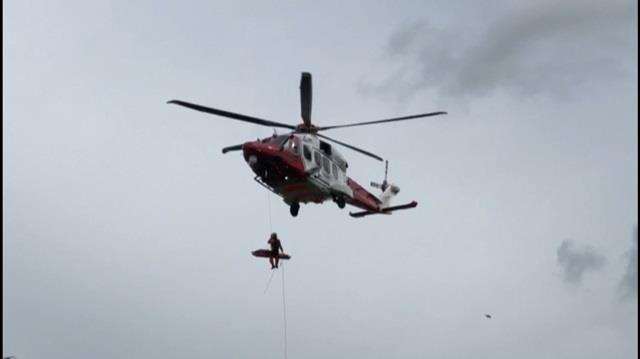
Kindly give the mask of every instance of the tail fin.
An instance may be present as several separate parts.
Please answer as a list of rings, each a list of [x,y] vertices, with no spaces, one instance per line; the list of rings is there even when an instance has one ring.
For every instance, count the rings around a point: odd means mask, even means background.
[[[389,207],[392,198],[398,194],[400,190],[400,188],[393,184],[389,184],[391,185],[388,185],[386,189],[385,189],[380,197],[380,199],[382,203],[380,207],[383,209]]]
[[[389,207],[392,198],[399,193],[400,189],[398,186],[391,184],[387,181],[388,169],[388,161],[385,161],[385,172],[384,179],[381,184],[374,182],[370,183],[372,187],[380,189],[382,193],[380,197],[381,204],[380,208],[385,208]]]

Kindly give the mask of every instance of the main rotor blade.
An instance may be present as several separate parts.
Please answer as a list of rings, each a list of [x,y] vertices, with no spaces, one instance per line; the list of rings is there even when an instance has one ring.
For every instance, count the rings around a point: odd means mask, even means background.
[[[331,138],[327,136],[320,134],[316,134],[317,136],[325,139],[330,141],[348,148],[363,154],[383,162],[383,159],[380,157],[370,152],[361,149],[356,147],[337,140]]]
[[[312,79],[311,74],[307,72],[303,72],[301,76],[300,87],[301,114],[302,119],[305,126],[309,127],[311,124],[312,95]]]
[[[224,154],[231,151],[237,151],[242,150],[243,144],[238,144],[240,145],[229,146],[222,149],[222,153]]]
[[[381,123],[401,121],[409,120],[413,119],[433,116],[447,114],[447,112],[440,111],[436,112],[407,116],[380,120],[374,121],[355,123],[343,125],[327,126],[317,128],[318,131],[332,129],[350,127],[368,125]]]
[[[272,127],[278,127],[291,129],[295,129],[295,126],[290,125],[258,118],[236,113],[226,111],[194,104],[187,102],[179,100],[173,100],[166,102],[169,104],[175,104],[195,110],[207,113],[230,118],[242,121],[265,126]]]

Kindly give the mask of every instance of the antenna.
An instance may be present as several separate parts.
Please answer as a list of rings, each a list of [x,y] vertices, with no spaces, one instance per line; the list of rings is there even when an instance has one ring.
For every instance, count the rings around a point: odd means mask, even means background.
[[[385,163],[385,175],[384,180],[382,184],[380,189],[384,192],[387,189],[388,185],[387,179],[388,169],[388,160],[386,160]]]
[[[387,182],[388,166],[388,160],[385,160],[385,175],[384,180],[385,184]]]

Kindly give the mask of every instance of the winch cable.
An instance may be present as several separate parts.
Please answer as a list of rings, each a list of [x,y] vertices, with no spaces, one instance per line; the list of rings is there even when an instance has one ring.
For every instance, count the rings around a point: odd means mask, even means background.
[[[286,310],[285,281],[284,264],[282,267],[282,293],[283,313],[284,335],[284,358],[287,359],[287,325]]]
[[[272,270],[269,277],[267,284],[263,292],[263,294],[266,294],[270,286],[270,284],[274,275],[275,271]]]
[[[283,315],[284,353],[284,358],[287,359],[288,358],[287,335],[287,327],[286,306],[285,283],[284,263],[280,262],[280,264],[282,271],[282,293]],[[271,207],[270,194],[268,191],[266,194],[267,198],[267,202],[269,225],[270,233],[273,233],[273,225]],[[263,294],[266,294],[272,280],[275,271],[272,270],[266,287]]]

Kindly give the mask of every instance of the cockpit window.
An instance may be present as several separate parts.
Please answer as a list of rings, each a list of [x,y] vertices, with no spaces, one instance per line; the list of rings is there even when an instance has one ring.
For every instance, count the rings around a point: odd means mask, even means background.
[[[275,136],[267,137],[260,141],[263,143],[272,143],[281,146],[289,139],[289,135],[273,135]]]
[[[333,174],[334,179],[338,180],[338,168],[336,164],[332,164],[332,168]]]
[[[314,159],[316,163],[317,166],[321,166],[322,164],[322,158],[319,152],[315,151],[314,154]]]
[[[299,147],[297,139],[295,137],[291,137],[287,143],[286,146],[289,151],[297,155],[299,154]]]

